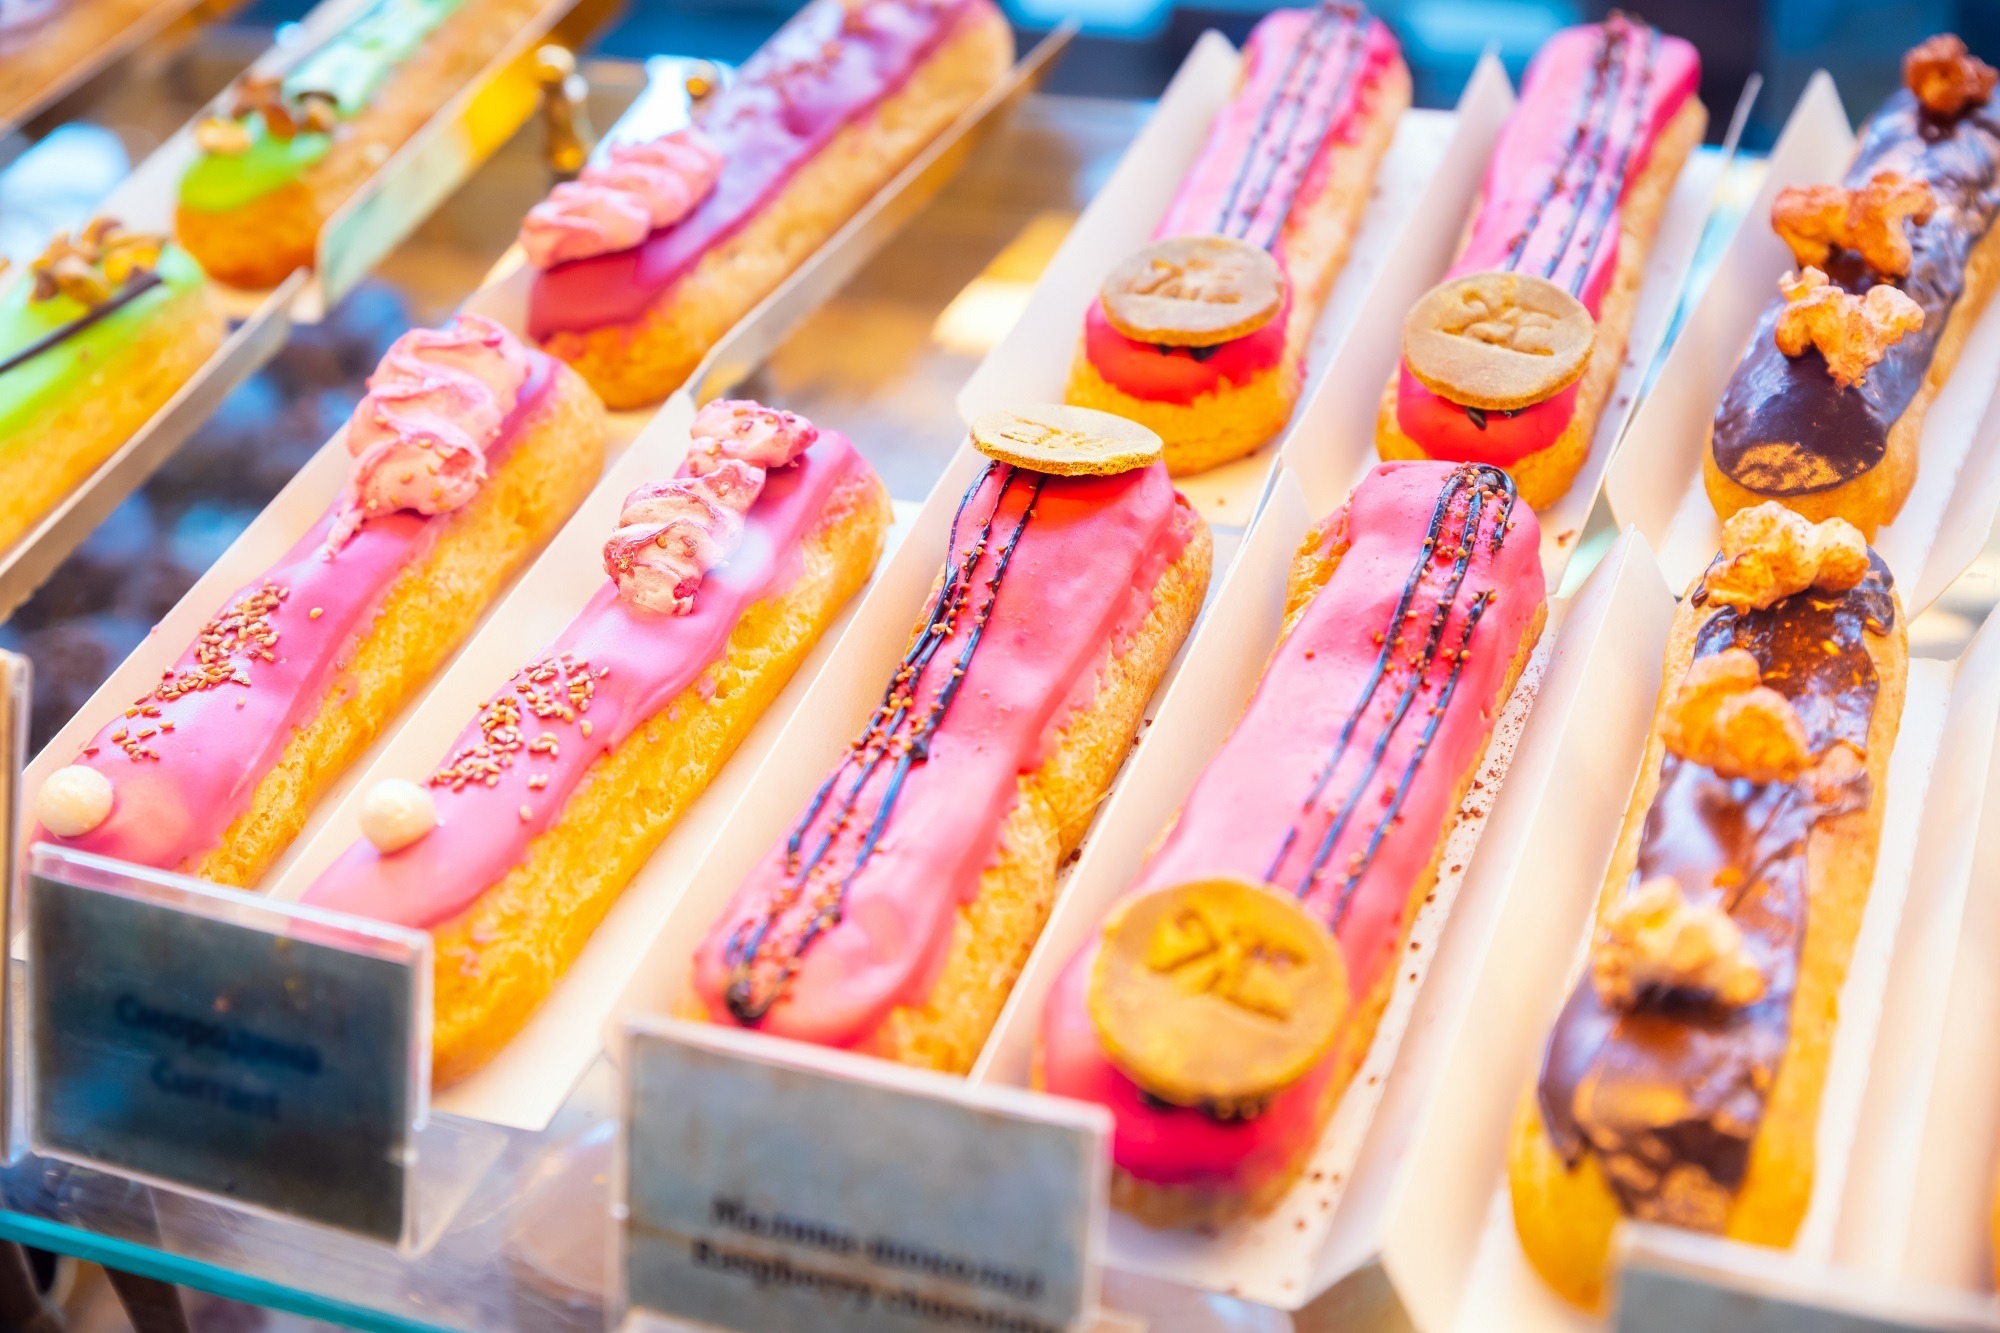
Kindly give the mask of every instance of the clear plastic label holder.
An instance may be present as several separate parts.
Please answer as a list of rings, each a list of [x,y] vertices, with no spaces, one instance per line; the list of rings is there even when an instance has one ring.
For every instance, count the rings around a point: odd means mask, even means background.
[[[27,1145],[32,1151],[250,1211],[313,1223],[416,1252],[439,1230],[450,1209],[437,1171],[422,1189],[416,1150],[429,1113],[432,942],[428,933],[260,897],[98,856],[36,844],[15,902],[25,947],[24,1035],[14,1074],[22,1084]],[[464,1168],[468,1153],[440,1143],[443,1164]]]
[[[1097,1326],[1098,1277],[1107,1194],[1110,1118],[1103,1108],[1011,1089],[974,1086],[948,1076],[719,1026],[643,1017],[623,1030],[621,1132],[614,1176],[614,1263],[618,1292],[606,1311],[609,1329],[645,1329],[669,1321],[743,1333],[870,1333],[977,1328],[1046,1333]]]

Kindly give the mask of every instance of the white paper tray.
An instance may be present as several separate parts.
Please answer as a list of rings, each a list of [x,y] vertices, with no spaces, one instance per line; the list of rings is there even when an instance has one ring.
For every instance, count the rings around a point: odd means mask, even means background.
[[[1564,818],[1549,832],[1552,840],[1521,866],[1511,897],[1529,895],[1541,919],[1536,939],[1516,938],[1489,958],[1478,1007],[1455,1040],[1449,1062],[1465,1074],[1412,1145],[1420,1167],[1401,1206],[1406,1218],[1456,1238],[1477,1237],[1451,1264],[1431,1273],[1424,1330],[1579,1330],[1603,1327],[1602,1322],[1573,1310],[1546,1288],[1528,1265],[1515,1234],[1505,1175],[1505,1143],[1521,1098],[1536,1076],[1550,1025],[1582,969],[1595,905],[1659,688],[1664,637],[1674,609],[1656,583],[1648,596],[1633,599],[1627,613],[1642,619],[1622,671],[1632,692],[1626,712],[1600,716],[1583,746],[1564,759],[1562,783],[1548,797]],[[1891,765],[1875,879],[1839,1004],[1840,1017],[1822,1097],[1812,1199],[1787,1261],[1813,1272],[1831,1267],[1851,1168],[1863,1155],[1859,1130],[1890,966],[1918,847],[1919,826],[1953,702],[1951,663],[1911,660],[1906,700]],[[1674,1240],[1677,1251],[1709,1256],[1720,1280],[1741,1247],[1691,1234]]]
[[[1328,381],[1347,383],[1328,369],[1339,364],[1336,353],[1353,329],[1371,327],[1363,313],[1395,308],[1391,326],[1399,330],[1409,300],[1375,296],[1386,285],[1400,293],[1413,250],[1420,255],[1436,238],[1455,238],[1478,187],[1494,140],[1514,101],[1499,62],[1488,55],[1476,68],[1454,112],[1412,110],[1403,114],[1380,170],[1359,231],[1310,341],[1300,405],[1289,428],[1254,454],[1203,474],[1175,479],[1178,487],[1212,525],[1248,525],[1283,447],[1304,429],[1305,407]],[[958,395],[960,413],[967,422],[988,408],[1033,401],[1061,402],[1087,312],[1111,267],[1148,241],[1202,145],[1211,123],[1237,90],[1240,59],[1228,41],[1211,30],[1195,44],[1147,123],[1051,258],[1018,322],[977,368]]]
[[[1767,177],[1639,410],[1606,480],[1607,496],[1620,523],[1636,525],[1658,552],[1670,585],[1685,586],[1703,567],[1719,544],[1719,527],[1701,481],[1710,421],[1781,274],[1794,267],[1790,251],[1767,224],[1772,200],[1786,186],[1837,181],[1849,165],[1854,141],[1833,81],[1821,72],[1810,81],[1771,154]],[[1995,303],[1974,326],[1952,376],[1929,409],[1921,437],[1916,485],[1897,519],[1880,531],[1874,544],[1895,576],[1911,616],[1928,606],[1980,551],[2000,506],[2000,451],[1991,447],[2000,422],[1989,413],[1995,385],[2000,379],[2000,303]]]

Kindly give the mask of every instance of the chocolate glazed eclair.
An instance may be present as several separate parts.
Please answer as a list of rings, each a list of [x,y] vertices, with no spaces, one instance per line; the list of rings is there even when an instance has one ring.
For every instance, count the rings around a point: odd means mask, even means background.
[[[1716,412],[1703,472],[1707,491],[1720,518],[1770,499],[1813,520],[1844,517],[1869,538],[1898,514],[1914,483],[1923,419],[2000,277],[2000,235],[1992,227],[2000,201],[2000,121],[1989,106],[1996,71],[1969,55],[1958,38],[1941,34],[1905,55],[1905,84],[1863,127],[1857,155],[1840,186],[1795,187],[1781,192],[1772,208],[1772,226],[1791,248],[1801,270],[1782,279],[1780,297],[1765,312]]]
[[[1622,1216],[1773,1246],[1790,1245],[1811,1199],[1819,1108],[1847,968],[1872,883],[1889,759],[1902,707],[1908,651],[1889,571],[1843,519],[1815,524],[1768,502],[1729,519],[1721,553],[1683,599],[1671,632],[1655,724],[1602,893],[1586,970],[1553,1027],[1539,1077],[1519,1111],[1508,1163],[1515,1224],[1527,1257],[1561,1296],[1586,1308],[1601,1304],[1611,1232]]]

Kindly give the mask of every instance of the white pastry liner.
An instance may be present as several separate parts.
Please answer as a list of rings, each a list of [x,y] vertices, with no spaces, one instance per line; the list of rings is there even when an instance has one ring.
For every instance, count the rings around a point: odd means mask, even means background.
[[[1453,112],[1412,109],[1401,117],[1349,253],[1310,340],[1300,403],[1287,430],[1253,454],[1208,472],[1176,479],[1176,485],[1211,524],[1246,526],[1264,493],[1281,450],[1304,429],[1305,407],[1327,382],[1346,382],[1330,372],[1340,348],[1371,340],[1346,337],[1354,328],[1400,328],[1403,310],[1432,278],[1411,289],[1410,272],[1430,273],[1425,252],[1456,237],[1476,192],[1498,130],[1514,103],[1503,69],[1490,54],[1477,65]],[[1198,40],[1118,166],[1081,214],[1048,264],[1018,322],[977,368],[958,394],[960,413],[968,423],[985,409],[1032,401],[1062,402],[1087,313],[1111,268],[1150,240],[1217,115],[1236,92],[1241,59],[1226,38],[1210,30]],[[1386,324],[1372,324],[1363,314],[1394,308]],[[1386,286],[1396,293],[1385,300],[1377,294]]]
[[[1891,979],[1848,1196],[1840,1218],[1836,1251],[1841,1262],[1873,1276],[1979,1296],[1988,1327],[2000,1327],[1990,1294],[1994,1288],[1994,1213],[2000,1138],[2000,781],[1996,781],[1996,724],[2000,724],[2000,619],[1990,617],[1955,665],[1944,735],[1918,837],[1917,863]]]
[[[1719,527],[1701,480],[1709,427],[1718,403],[1782,274],[1795,266],[1789,250],[1768,225],[1770,203],[1785,186],[1838,181],[1849,165],[1855,142],[1833,82],[1822,71],[1811,79],[1770,156],[1768,175],[1640,408],[1606,479],[1607,496],[1620,523],[1636,525],[1657,550],[1670,584],[1682,586],[1699,572],[1719,543]],[[1874,544],[1896,577],[1912,616],[1928,606],[1979,552],[2000,506],[2000,451],[1992,447],[2000,422],[1989,410],[2000,375],[2000,302],[1992,302],[1972,329],[1952,376],[1931,405],[1922,428],[1916,486],[1895,521],[1882,529]]]
[[[1413,1140],[1412,1189],[1399,1206],[1405,1216],[1459,1237],[1476,1232],[1476,1247],[1447,1271],[1428,1274],[1422,1329],[1579,1330],[1605,1327],[1603,1321],[1574,1310],[1547,1288],[1529,1266],[1515,1233],[1504,1163],[1514,1116],[1538,1073],[1549,1027],[1581,972],[1596,902],[1648,726],[1661,674],[1661,653],[1632,647],[1628,708],[1597,719],[1586,746],[1595,772],[1568,774],[1551,807],[1565,815],[1551,835],[1575,840],[1572,848],[1547,846],[1522,866],[1510,895],[1516,902],[1531,895],[1542,916],[1538,937],[1495,949],[1486,965],[1507,975],[1487,978],[1448,1059],[1455,1071],[1479,1071],[1477,1078],[1454,1079],[1454,1094]],[[1902,721],[1890,763],[1875,878],[1843,989],[1815,1139],[1816,1167],[1807,1214],[1785,1260],[1804,1271],[1827,1271],[1837,1259],[1836,1234],[1844,1209],[1851,1208],[1850,1167],[1865,1179],[1869,1146],[1859,1128],[1884,1008],[1883,997],[1917,853],[1926,794],[1952,777],[1934,774],[1954,701],[1952,664],[1919,658],[1910,662]],[[1656,583],[1644,598],[1631,598],[1626,613],[1644,622],[1648,649],[1662,643],[1674,609]],[[1720,1281],[1744,1247],[1704,1236],[1676,1237],[1676,1248],[1709,1259]],[[1599,807],[1610,794],[1612,808],[1577,818],[1568,802],[1587,798],[1594,783]],[[1447,1142],[1470,1144],[1449,1179],[1437,1150]]]

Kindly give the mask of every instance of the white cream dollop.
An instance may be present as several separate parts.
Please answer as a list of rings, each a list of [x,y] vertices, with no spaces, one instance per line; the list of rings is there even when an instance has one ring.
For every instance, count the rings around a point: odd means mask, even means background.
[[[392,778],[377,782],[364,795],[359,814],[360,830],[369,842],[384,854],[396,852],[415,843],[437,827],[439,821],[434,798],[425,787],[405,779]]]
[[[45,780],[36,798],[36,818],[49,832],[64,838],[81,836],[101,825],[111,811],[114,801],[114,792],[111,780],[98,770],[82,765],[71,765],[58,770]]]

